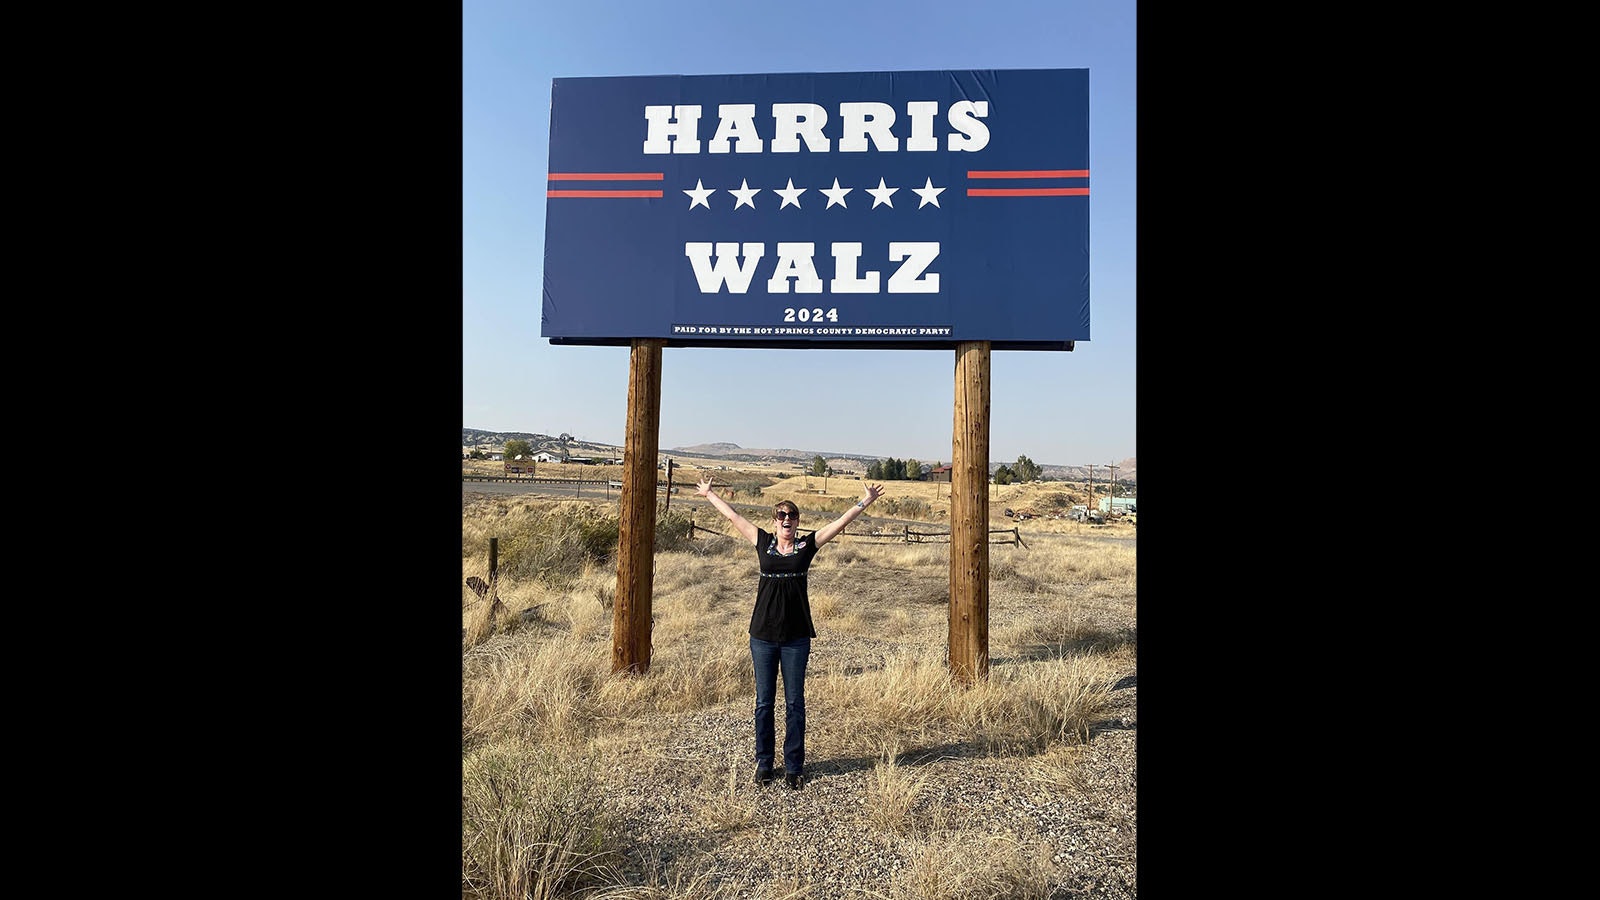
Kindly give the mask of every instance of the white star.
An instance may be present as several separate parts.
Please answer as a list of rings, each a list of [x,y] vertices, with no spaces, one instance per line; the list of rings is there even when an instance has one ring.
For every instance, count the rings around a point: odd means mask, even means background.
[[[897,188],[886,188],[884,179],[880,177],[880,183],[877,189],[870,188],[866,191],[875,197],[872,208],[876,208],[879,204],[885,204],[892,207],[891,195],[899,189]]]
[[[835,178],[832,189],[820,189],[822,193],[829,197],[829,201],[824,209],[829,208],[836,204],[846,208],[848,208],[844,198],[853,188],[840,188],[837,177]]]
[[[692,209],[697,205],[702,206],[709,209],[708,197],[715,190],[704,188],[700,179],[697,179],[697,184],[695,189],[682,191],[691,198],[691,203],[689,208]]]
[[[782,209],[791,204],[800,209],[798,197],[807,189],[801,188],[795,188],[790,177],[786,189],[778,189],[773,191],[784,199],[779,208]]]
[[[738,198],[733,209],[736,209],[743,205],[748,205],[754,210],[753,197],[761,189],[749,189],[747,179],[742,179],[741,184],[741,188],[737,190],[729,190],[728,192]]]
[[[931,177],[926,180],[925,187],[920,189],[912,188],[913,192],[918,194],[921,198],[918,209],[930,203],[939,208],[938,195],[943,192],[947,188],[934,188],[931,183]]]

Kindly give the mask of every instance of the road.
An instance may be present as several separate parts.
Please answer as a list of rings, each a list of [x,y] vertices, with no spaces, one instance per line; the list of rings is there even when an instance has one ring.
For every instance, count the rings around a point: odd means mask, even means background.
[[[571,485],[528,482],[463,481],[463,499],[473,494],[494,495],[519,495],[534,494],[542,496],[562,497],[619,502],[621,488],[593,484]],[[698,507],[708,507],[708,503],[696,495],[692,484],[676,485],[672,500],[674,505],[689,504]],[[765,512],[765,504],[733,503],[733,507],[749,518],[753,510]],[[714,516],[719,515],[708,508],[707,512]]]
[[[533,494],[556,497],[576,497],[586,499],[605,499],[614,501],[620,498],[620,489],[601,484],[565,484],[530,482],[490,481],[467,481],[463,480],[463,498],[473,494],[500,495],[514,495]],[[674,495],[675,499],[683,492],[680,485],[678,495]]]

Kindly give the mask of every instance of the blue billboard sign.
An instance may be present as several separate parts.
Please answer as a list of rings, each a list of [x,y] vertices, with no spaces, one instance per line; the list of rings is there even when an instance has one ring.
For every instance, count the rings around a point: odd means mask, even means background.
[[[637,338],[663,339],[666,346],[947,348],[958,342],[989,341],[995,349],[1066,350],[1089,337],[1089,250],[1088,69],[1004,70],[557,78],[552,84],[541,334],[555,344],[619,345]]]

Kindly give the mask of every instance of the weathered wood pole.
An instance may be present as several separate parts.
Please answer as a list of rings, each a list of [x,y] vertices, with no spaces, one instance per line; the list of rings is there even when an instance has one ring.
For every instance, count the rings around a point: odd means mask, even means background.
[[[949,667],[956,681],[970,685],[987,677],[989,668],[989,543],[988,539],[990,380],[991,347],[989,341],[958,342],[955,361],[953,453],[952,463],[949,640]]]
[[[498,596],[497,574],[498,562],[498,537],[491,537],[490,542],[488,595],[490,602],[489,623],[494,623],[499,615],[506,610],[505,606]]]
[[[653,554],[658,486],[656,463],[658,453],[661,374],[663,339],[633,339],[631,344],[623,477],[619,500],[620,522],[618,573],[613,613],[612,646],[612,672],[643,674],[649,670],[651,650]]]

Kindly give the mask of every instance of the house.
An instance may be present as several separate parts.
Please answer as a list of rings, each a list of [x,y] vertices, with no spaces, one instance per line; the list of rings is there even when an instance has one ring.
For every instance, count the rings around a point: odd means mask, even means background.
[[[547,463],[560,461],[558,457],[553,456],[547,452],[542,452],[531,456],[520,455],[510,460],[504,460],[504,471],[508,474],[536,474],[537,463],[543,462]]]
[[[952,466],[950,464],[927,470],[927,480],[938,482],[950,482]]]

